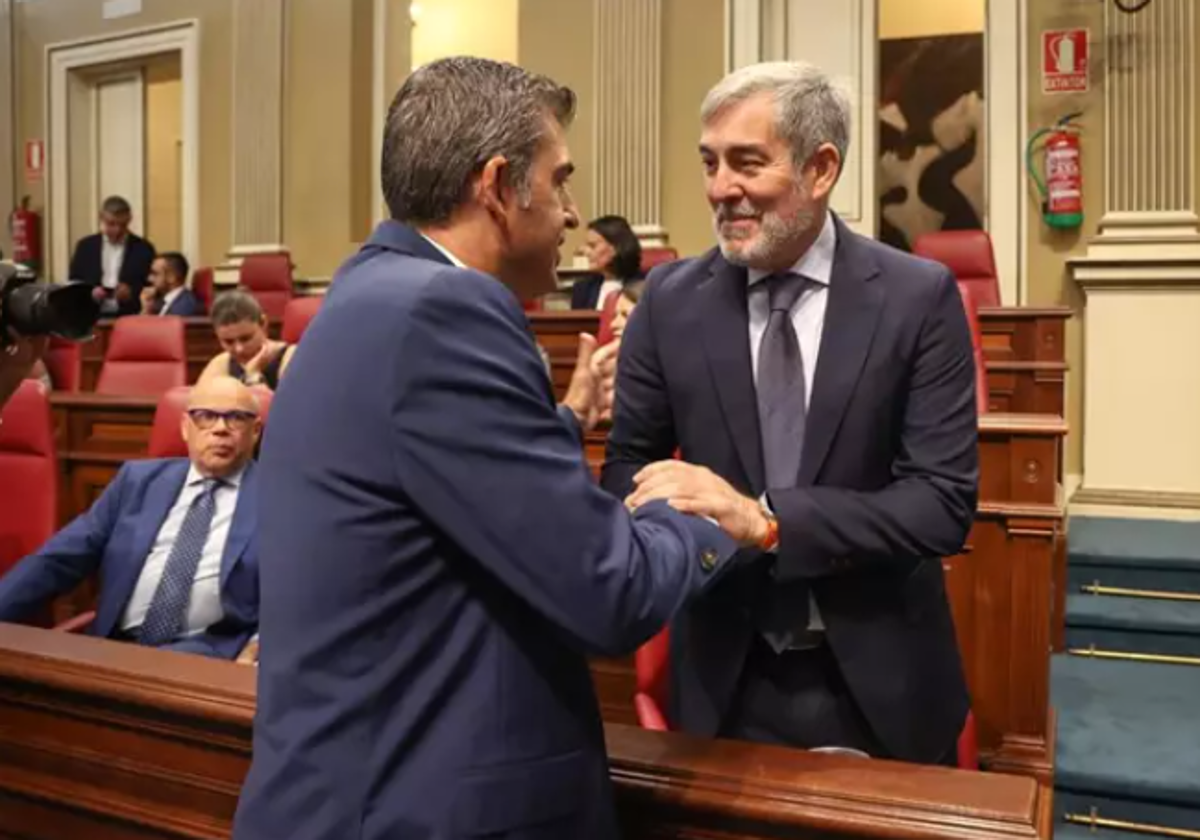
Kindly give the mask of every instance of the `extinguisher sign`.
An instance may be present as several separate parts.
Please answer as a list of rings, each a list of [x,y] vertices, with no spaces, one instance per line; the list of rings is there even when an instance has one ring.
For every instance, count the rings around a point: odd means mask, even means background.
[[[44,145],[42,140],[27,140],[25,144],[25,158],[26,180],[32,182],[41,180],[45,167],[45,160]]]
[[[1087,29],[1050,30],[1042,32],[1042,88],[1044,94],[1086,92],[1088,88],[1088,62],[1089,42]]]

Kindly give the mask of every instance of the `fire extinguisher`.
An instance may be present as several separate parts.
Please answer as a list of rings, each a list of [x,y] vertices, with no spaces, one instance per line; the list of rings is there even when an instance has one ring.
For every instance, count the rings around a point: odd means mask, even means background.
[[[29,209],[29,197],[25,196],[22,200],[19,208],[10,215],[10,232],[13,244],[12,262],[23,264],[35,271],[40,270],[41,245],[40,216]]]
[[[1079,227],[1083,220],[1082,175],[1079,127],[1071,122],[1081,114],[1073,113],[1063,117],[1051,128],[1040,129],[1030,137],[1026,151],[1027,170],[1037,187],[1042,200],[1043,220],[1052,227],[1066,229]],[[1039,175],[1034,159],[1037,143],[1044,138],[1045,155],[1044,180]]]

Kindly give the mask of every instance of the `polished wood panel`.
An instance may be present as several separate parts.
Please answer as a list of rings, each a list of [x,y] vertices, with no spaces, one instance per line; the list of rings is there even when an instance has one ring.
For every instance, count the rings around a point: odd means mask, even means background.
[[[255,696],[254,670],[234,664],[34,628],[0,625],[0,835],[32,840],[86,837],[95,840],[216,840],[229,837],[237,796],[249,764]],[[606,734],[619,814],[627,840],[760,840],[784,838],[1046,838],[1050,837],[1050,791],[1028,779],[815,754],[750,744],[704,740],[608,724]]]
[[[1064,382],[1067,366],[1065,359],[1065,325],[1073,313],[1069,307],[981,307],[979,313],[989,390],[989,409],[998,412],[1014,412],[1064,415]]]
[[[566,310],[562,311],[541,311],[528,313],[535,338],[548,355],[551,367],[551,376],[557,399],[561,400],[565,394],[576,363],[580,333],[596,335],[599,328],[599,312],[590,310]]]
[[[1049,703],[1049,654],[1052,639],[1063,620],[1060,580],[1064,579],[1063,510],[1055,475],[1066,425],[1061,417],[995,414],[980,418],[980,504],[964,553],[944,560],[946,583],[976,719],[981,757],[988,768],[1029,775],[1049,785],[1053,776],[1054,728]],[[606,720],[629,720],[635,681],[632,658],[598,660],[594,672]],[[588,458],[597,473],[603,460],[604,432],[590,434],[587,444]]]

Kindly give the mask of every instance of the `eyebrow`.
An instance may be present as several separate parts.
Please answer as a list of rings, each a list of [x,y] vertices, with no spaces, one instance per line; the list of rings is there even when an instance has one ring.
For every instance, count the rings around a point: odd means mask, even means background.
[[[731,155],[768,155],[768,150],[764,144],[748,143],[741,143],[729,146],[724,149],[725,153]],[[718,154],[715,150],[708,146],[700,143],[698,151],[702,154]]]

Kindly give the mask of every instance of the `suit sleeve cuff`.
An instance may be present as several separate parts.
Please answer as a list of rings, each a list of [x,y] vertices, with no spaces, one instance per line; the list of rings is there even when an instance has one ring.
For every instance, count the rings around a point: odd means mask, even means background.
[[[557,408],[559,415],[578,441],[583,444],[583,429],[578,419],[575,414],[569,407],[564,404],[560,403]]]

